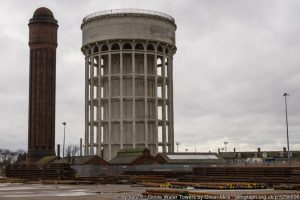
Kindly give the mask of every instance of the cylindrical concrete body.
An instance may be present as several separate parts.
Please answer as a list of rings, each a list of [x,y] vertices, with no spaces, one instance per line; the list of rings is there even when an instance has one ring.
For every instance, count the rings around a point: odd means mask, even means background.
[[[29,38],[30,56],[29,99],[29,108],[28,153],[27,162],[33,162],[45,156],[51,156],[55,155],[55,103],[56,69],[56,59],[57,37],[57,33],[58,25],[52,13],[49,9],[43,7],[36,10],[29,22]]]
[[[175,34],[176,26],[173,18],[165,14],[153,11],[129,9],[125,10],[115,10],[98,12],[85,17],[81,26],[83,33],[83,45],[82,50],[85,56],[85,107],[85,155],[97,154],[107,160],[114,157],[120,149],[129,148],[148,147],[153,155],[159,151],[164,152],[173,152],[174,148],[173,115],[173,56],[176,52],[175,41]]]

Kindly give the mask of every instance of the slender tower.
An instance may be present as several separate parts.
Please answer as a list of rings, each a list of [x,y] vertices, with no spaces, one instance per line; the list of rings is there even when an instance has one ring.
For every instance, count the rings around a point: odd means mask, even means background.
[[[57,34],[58,24],[51,11],[45,7],[41,7],[36,10],[29,22],[29,36],[30,58],[29,97],[29,113],[28,136],[28,151],[27,162],[29,163],[34,162],[45,156],[55,156],[55,96],[56,74],[56,60]]]
[[[149,148],[153,156],[158,152],[174,152],[173,111],[173,56],[176,52],[175,39],[176,24],[174,18],[164,13],[155,11],[135,9],[120,9],[96,12],[85,17],[81,26],[82,32],[82,51],[85,56],[85,129],[85,155],[96,154],[108,160],[114,157],[120,149],[135,148]]]

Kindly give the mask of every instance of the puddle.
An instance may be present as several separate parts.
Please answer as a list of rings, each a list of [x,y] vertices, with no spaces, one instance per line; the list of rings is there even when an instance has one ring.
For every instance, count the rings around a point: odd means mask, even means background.
[[[94,193],[90,192],[86,189],[83,189],[70,186],[52,185],[44,185],[40,184],[30,185],[8,184],[1,184],[0,191],[0,196],[6,198],[30,197],[57,197],[78,196],[97,195]]]
[[[88,190],[84,189],[76,189],[72,190],[69,191],[73,192],[86,192]]]
[[[83,196],[94,195],[96,194],[85,192],[62,192],[60,193],[54,192],[50,193],[48,193],[44,194],[46,193],[35,194],[31,193],[33,194],[14,194],[2,195],[1,197],[11,198],[15,197],[13,198],[20,197],[53,197],[70,196]]]
[[[92,193],[103,194],[112,194],[125,193],[129,193],[134,191],[111,191],[113,192],[109,191],[104,192],[100,191],[96,191],[98,192],[94,192]]]
[[[54,187],[44,186],[40,185],[42,186],[23,186],[17,185],[19,186],[9,185],[5,185],[5,187],[0,187],[0,191],[7,191],[22,190],[33,190],[48,189],[57,189]]]

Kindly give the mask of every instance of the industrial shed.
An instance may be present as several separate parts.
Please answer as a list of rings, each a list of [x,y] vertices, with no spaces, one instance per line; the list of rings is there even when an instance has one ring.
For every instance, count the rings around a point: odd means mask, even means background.
[[[116,157],[115,157],[108,162],[112,165],[139,165],[156,164],[158,163],[155,158],[155,157],[150,154],[150,150],[146,148],[136,148],[132,149],[123,149],[118,152]]]
[[[75,170],[76,171],[75,176],[78,177],[92,177],[100,175],[105,173],[104,171],[107,167],[110,164],[104,160],[100,157],[96,155],[91,155],[87,156],[83,156],[67,157],[60,160],[64,162],[70,163],[71,168]]]
[[[185,165],[190,164],[203,166],[220,165],[226,164],[226,161],[217,154],[215,153],[171,153],[173,154],[167,153],[158,153],[155,158],[158,163],[163,164],[183,164]]]

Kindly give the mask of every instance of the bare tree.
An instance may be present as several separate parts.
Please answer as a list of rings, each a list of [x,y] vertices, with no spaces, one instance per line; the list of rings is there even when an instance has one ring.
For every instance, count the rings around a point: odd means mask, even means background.
[[[75,145],[73,146],[72,147],[72,157],[77,156],[75,155],[79,152],[80,148],[79,146]]]
[[[66,149],[66,156],[68,160],[68,162],[74,164],[74,159],[77,153],[79,152],[80,148],[79,146],[75,145],[69,145]]]
[[[7,149],[2,149],[1,147],[0,152],[0,165],[3,165],[12,164],[21,160],[25,160],[26,158],[26,153],[25,151],[20,149],[16,151],[12,151]]]

